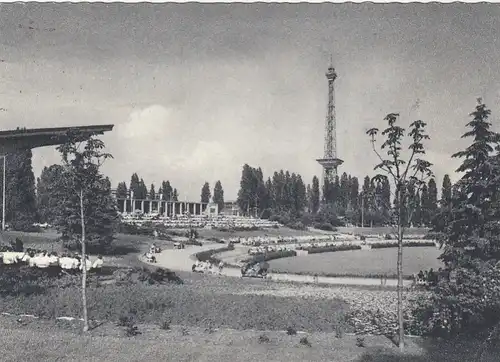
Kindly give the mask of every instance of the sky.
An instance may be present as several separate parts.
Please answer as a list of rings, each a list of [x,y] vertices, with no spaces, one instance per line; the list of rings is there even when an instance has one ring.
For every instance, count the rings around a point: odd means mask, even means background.
[[[397,112],[404,128],[417,118],[426,121],[431,139],[425,144],[439,186],[445,173],[453,174],[460,161],[449,157],[468,144],[461,137],[479,96],[492,111],[491,121],[497,129],[500,110],[500,4],[137,4],[27,4],[0,4],[0,129],[101,124],[115,124],[114,130],[102,137],[114,159],[103,165],[103,172],[110,177],[114,186],[121,181],[129,183],[132,172],[137,172],[148,184],[169,180],[179,191],[181,199],[199,201],[202,183],[221,180],[227,200],[236,199],[243,163],[262,168],[266,178],[276,170],[285,169],[301,174],[307,184],[315,174],[321,177],[321,168],[314,159],[322,158],[327,98],[327,83],[325,75],[331,56],[338,75],[335,85],[338,156],[345,161],[339,170],[361,178],[372,172],[377,160],[365,131],[372,127],[383,128],[385,114]],[[33,167],[37,178],[44,166],[61,162],[54,146],[33,150]]]

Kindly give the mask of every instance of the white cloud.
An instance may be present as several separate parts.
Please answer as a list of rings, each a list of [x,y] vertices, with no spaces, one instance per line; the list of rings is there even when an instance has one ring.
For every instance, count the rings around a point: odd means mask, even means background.
[[[149,137],[157,138],[164,135],[169,126],[175,125],[175,112],[172,108],[167,108],[161,105],[153,105],[146,108],[133,111],[130,115],[127,122],[121,125],[118,125],[117,130],[120,136],[126,138],[131,138],[135,139],[144,138],[148,139]]]
[[[224,147],[219,142],[213,141],[199,141],[194,149],[187,155],[181,155],[173,160],[166,158],[172,165],[176,169],[192,172],[196,172],[199,170],[208,170],[206,169],[214,170],[216,168],[220,168],[220,166],[226,164],[231,161],[231,156]]]

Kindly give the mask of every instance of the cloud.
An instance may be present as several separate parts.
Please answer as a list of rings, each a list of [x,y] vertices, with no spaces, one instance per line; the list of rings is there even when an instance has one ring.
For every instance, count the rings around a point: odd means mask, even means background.
[[[161,105],[153,105],[143,109],[134,110],[130,115],[127,122],[118,126],[117,130],[120,136],[127,139],[143,139],[158,138],[164,135],[168,129],[168,127],[173,125],[175,121],[173,118],[175,117],[173,109],[165,107]]]

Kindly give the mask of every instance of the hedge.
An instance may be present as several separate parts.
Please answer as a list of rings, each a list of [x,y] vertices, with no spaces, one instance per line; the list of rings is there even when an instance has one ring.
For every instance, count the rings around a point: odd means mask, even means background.
[[[409,242],[403,242],[403,247],[424,247],[435,246],[435,243],[430,241],[423,242],[419,242],[411,241]],[[386,248],[397,247],[398,244],[394,242],[384,242],[386,243],[381,243],[371,244],[371,248],[374,249],[379,249]]]
[[[212,262],[213,263],[218,263],[221,261],[217,258],[213,257],[215,254],[223,252],[228,251],[234,250],[234,246],[230,245],[229,246],[221,248],[213,249],[200,252],[195,254],[195,256],[198,260],[203,262],[208,261]]]
[[[328,252],[344,251],[355,250],[360,250],[362,246],[358,245],[338,245],[334,246],[318,247],[313,247],[304,249],[302,250],[307,250],[309,254],[323,253]]]

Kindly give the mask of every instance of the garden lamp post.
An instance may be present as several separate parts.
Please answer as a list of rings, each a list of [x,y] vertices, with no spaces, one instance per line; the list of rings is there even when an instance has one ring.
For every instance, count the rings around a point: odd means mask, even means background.
[[[5,197],[6,193],[5,188],[6,190],[6,157],[4,154],[3,159],[3,181],[2,200],[2,231],[5,231],[5,208],[6,202]]]

